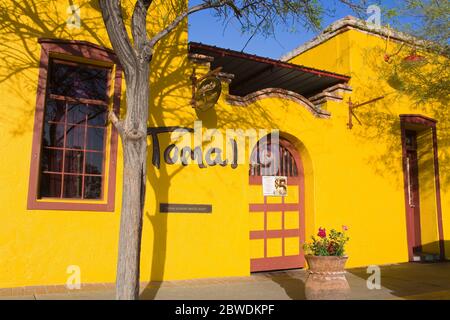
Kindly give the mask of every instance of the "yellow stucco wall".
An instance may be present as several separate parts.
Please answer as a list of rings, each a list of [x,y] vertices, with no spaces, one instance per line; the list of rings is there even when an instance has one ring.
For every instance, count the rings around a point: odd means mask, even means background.
[[[400,136],[398,113],[421,113],[438,119],[439,144],[447,147],[440,148],[442,189],[445,235],[450,234],[450,196],[448,185],[450,177],[444,173],[448,167],[448,124],[426,107],[419,111],[403,100],[385,100],[374,107],[361,110],[362,126],[357,126],[351,131],[346,128],[347,112],[346,103],[328,102],[324,107],[333,115],[328,119],[317,118],[304,106],[287,99],[267,98],[243,107],[230,106],[225,100],[227,84],[215,109],[197,114],[189,104],[191,92],[189,77],[193,68],[186,51],[187,35],[184,24],[159,46],[152,63],[151,112],[149,126],[193,126],[195,120],[202,120],[204,128],[233,129],[279,129],[299,148],[305,170],[306,235],[308,239],[319,226],[340,228],[342,224],[348,225],[351,240],[348,246],[349,267],[407,261],[407,252]],[[89,1],[81,1],[81,29],[67,29],[67,8],[73,1],[22,1],[0,0],[1,7],[9,8],[9,28],[0,28],[0,218],[0,287],[64,284],[68,276],[66,270],[69,265],[79,265],[82,283],[111,282],[115,280],[122,179],[121,148],[118,157],[115,212],[26,210],[40,47],[37,41],[38,37],[84,40],[110,47],[99,12]],[[152,166],[150,150],[148,162],[148,181],[142,243],[141,280],[164,280],[250,275],[249,205],[256,191],[248,186],[248,163],[237,168],[216,166],[200,169],[196,166],[166,165],[163,160],[160,170]],[[337,44],[327,43],[314,49],[314,54],[293,61],[328,70],[352,75],[353,99],[361,101],[377,95],[382,86],[374,80],[368,83],[366,77],[375,73],[367,72],[361,50],[380,40],[352,30],[333,40]],[[213,214],[159,214],[160,202],[212,204]],[[150,29],[155,30],[168,21],[149,18]],[[165,6],[160,6],[154,17],[170,17]],[[169,144],[169,134],[160,136],[161,151]]]
[[[393,66],[384,61],[384,54],[394,55],[394,59],[401,59],[410,53],[407,46],[401,48],[399,56],[395,55],[401,47],[400,43],[360,30],[350,29],[292,58],[290,62],[341,73],[351,76],[350,86],[353,90],[351,97],[353,103],[361,103],[382,96],[386,97],[377,102],[363,107],[354,111],[363,124],[359,125],[354,119],[353,137],[378,150],[367,154],[355,147],[350,152],[354,155],[358,152],[364,159],[366,171],[371,166],[384,180],[383,184],[392,183],[403,188],[403,177],[401,163],[400,130],[399,114],[419,114],[437,120],[437,137],[440,173],[440,188],[444,237],[446,245],[446,257],[450,256],[450,249],[448,243],[449,227],[450,187],[450,175],[448,174],[450,145],[450,127],[448,101],[442,97],[436,97],[437,101],[419,102],[392,88],[388,82]],[[438,238],[434,170],[431,130],[419,135],[419,178],[421,209],[421,232],[423,247],[427,252],[438,252]],[[385,198],[373,189],[367,207],[373,206],[375,202],[381,202],[388,207],[392,204],[392,199],[404,200],[400,189],[400,193]],[[404,235],[396,233],[382,240],[387,247],[391,241],[399,241]],[[394,215],[399,218],[404,212],[404,208],[399,208],[379,220],[391,219]],[[339,112],[347,113],[348,107],[342,103]],[[365,177],[363,192],[370,184]],[[399,226],[399,232],[403,232],[403,226]],[[333,119],[338,114],[333,111]]]

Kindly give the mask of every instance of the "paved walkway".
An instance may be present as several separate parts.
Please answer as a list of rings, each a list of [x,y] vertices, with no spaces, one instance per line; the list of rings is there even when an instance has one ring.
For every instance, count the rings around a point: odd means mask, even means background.
[[[153,283],[141,289],[141,299],[220,300],[287,300],[291,299],[298,300],[304,299],[304,283],[307,273],[303,270],[286,271],[255,274],[249,277],[241,277],[176,281],[171,281],[159,283]],[[383,299],[441,299],[450,300],[450,262],[425,264],[421,263],[410,263],[381,266],[381,289],[368,290],[366,283],[369,275],[366,268],[349,269],[347,276],[352,292],[350,299],[376,300]],[[57,299],[114,299],[114,290],[79,291],[75,290],[73,293],[32,295],[16,297],[1,297],[1,299],[36,299],[40,300]]]

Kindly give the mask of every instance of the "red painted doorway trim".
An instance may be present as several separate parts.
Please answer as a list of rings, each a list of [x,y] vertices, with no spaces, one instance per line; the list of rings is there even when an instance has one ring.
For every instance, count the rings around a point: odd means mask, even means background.
[[[250,231],[250,240],[255,239],[264,239],[264,258],[250,259],[250,271],[254,272],[276,270],[300,268],[305,267],[305,261],[303,249],[303,244],[305,240],[305,209],[304,202],[305,198],[304,191],[304,170],[300,156],[294,145],[287,140],[280,137],[279,141],[280,147],[288,151],[295,161],[297,172],[297,176],[288,176],[288,186],[298,186],[298,203],[286,203],[284,197],[282,197],[281,203],[267,203],[267,197],[263,197],[264,199],[263,203],[250,203],[249,208],[250,214],[257,212],[264,212],[264,230]],[[267,239],[282,238],[282,256],[276,257],[267,257]],[[268,213],[273,211],[282,212],[282,230],[267,230],[267,217]],[[299,237],[299,251],[298,255],[286,256],[284,238],[289,237]],[[285,221],[284,217],[286,211],[298,211],[298,229],[285,229]],[[250,175],[249,180],[249,185],[262,185],[262,175]],[[287,174],[278,174],[282,176]]]
[[[407,226],[408,255],[410,261],[413,261],[414,251],[413,253],[414,243],[414,237],[413,239],[410,219],[408,189],[407,158],[408,152],[406,144],[406,132],[409,126],[413,126],[418,131],[431,128],[432,132],[433,157],[434,159],[434,171],[436,196],[436,205],[438,229],[439,241],[440,259],[445,261],[445,246],[443,230],[442,210],[440,190],[440,184],[439,165],[436,127],[437,121],[422,115],[412,114],[405,114],[400,115],[400,119],[402,146],[402,159],[404,178],[405,207]]]

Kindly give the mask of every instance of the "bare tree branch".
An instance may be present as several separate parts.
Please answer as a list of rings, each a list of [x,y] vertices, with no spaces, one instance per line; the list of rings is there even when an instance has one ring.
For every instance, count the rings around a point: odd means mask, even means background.
[[[253,38],[257,33],[259,30],[259,29],[264,22],[264,21],[267,17],[267,14],[260,22],[256,27],[254,31],[247,41],[246,42],[244,46],[241,51],[242,52],[243,52]]]
[[[134,47],[138,54],[141,62],[145,62],[144,61],[149,58],[145,56],[146,52],[144,50],[145,45],[149,40],[147,39],[146,20],[148,11],[151,4],[154,0],[138,0],[134,8],[132,18],[131,27],[134,45]]]
[[[132,32],[136,57],[140,63],[148,63],[152,58],[154,47],[157,43],[171,32],[189,15],[193,13],[208,9],[225,10],[222,12],[226,13],[226,8],[230,9],[234,16],[239,20],[244,15],[252,14],[260,20],[256,23],[257,29],[261,28],[270,13],[274,15],[273,9],[281,18],[283,16],[282,12],[278,12],[273,3],[259,0],[247,1],[243,1],[242,6],[238,7],[235,1],[229,0],[206,0],[202,3],[194,6],[183,12],[179,15],[165,28],[150,39],[147,39],[146,24],[146,19],[152,0],[137,0],[133,13],[132,22]],[[282,5],[285,6],[284,10],[288,9],[293,12],[302,8],[305,16],[312,22],[315,18],[315,12],[311,11],[313,8],[305,1],[300,7],[299,3],[294,6],[290,1],[282,1]],[[355,3],[351,0],[338,0],[355,10],[362,10],[362,6]],[[258,11],[262,7],[266,8],[262,12]],[[113,3],[121,3],[118,0],[114,0]],[[362,0],[363,4],[366,1]],[[99,0],[103,2],[106,0]]]
[[[216,8],[228,5],[234,7],[230,3],[232,1],[225,0],[216,1],[206,2],[202,4],[194,6],[182,13],[175,19],[163,30],[158,33],[148,42],[146,46],[152,50],[156,44],[158,42],[172,31],[189,15],[193,13],[201,11],[207,9]]]
[[[111,122],[116,128],[118,131],[119,135],[123,136],[124,132],[124,128],[123,123],[117,116],[113,110],[110,110],[108,114],[108,117]]]
[[[365,12],[367,5],[366,7],[366,2],[365,0],[361,1],[357,1],[356,4],[354,1],[348,0],[338,0],[345,5],[346,5],[356,12],[360,12],[363,11]]]
[[[123,67],[126,75],[133,67],[137,61],[136,53],[131,43],[125,27],[123,20],[120,0],[99,0],[99,4],[101,9],[103,19],[112,45]]]

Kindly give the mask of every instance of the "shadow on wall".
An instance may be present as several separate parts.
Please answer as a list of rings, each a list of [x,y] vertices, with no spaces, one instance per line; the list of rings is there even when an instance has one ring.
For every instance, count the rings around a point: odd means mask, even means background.
[[[251,110],[244,108],[222,108],[220,104],[206,112],[195,112],[190,103],[192,91],[190,78],[192,70],[187,54],[187,39],[186,35],[187,21],[157,45],[151,64],[150,112],[148,126],[155,127],[177,126],[193,128],[195,120],[201,120],[203,127],[223,129],[228,128],[264,128],[269,129],[274,127],[274,122],[271,116],[261,107],[257,103]],[[171,203],[169,192],[174,177],[182,171],[185,167],[181,165],[171,166],[167,165],[160,154],[160,168],[155,167],[152,163],[152,146],[150,141],[147,163],[148,184],[152,187],[147,189],[147,203],[143,218],[150,224],[144,223],[142,244],[144,249],[146,241],[152,243],[152,254],[150,264],[150,270],[141,270],[141,278],[149,278],[152,282],[141,292],[141,298],[154,299],[165,276],[168,241],[167,235],[168,227],[168,214],[160,212],[159,207],[161,203]],[[164,4],[169,11],[164,13],[158,12],[158,5],[161,1],[154,1],[150,7],[149,30],[162,30],[186,4],[185,0],[164,0]],[[168,135],[159,135],[160,150],[171,143]],[[287,102],[279,104],[280,109],[287,107]],[[149,198],[157,199],[154,203],[148,203]],[[146,230],[147,225],[152,228],[152,233]],[[146,235],[153,234],[153,239]],[[188,236],[181,233],[180,237]],[[153,197],[148,196],[153,191]]]
[[[448,90],[435,90],[434,94],[430,94],[431,87],[426,84],[427,78],[440,76],[441,64],[436,57],[421,53],[428,58],[425,64],[407,64],[403,59],[410,53],[405,48],[391,64],[384,61],[385,50],[384,46],[380,46],[363,50],[363,57],[365,72],[352,75],[352,82],[358,83],[358,87],[354,88],[354,94],[359,101],[352,102],[359,103],[383,96],[385,98],[375,103],[366,105],[354,111],[362,124],[355,123],[353,130],[357,142],[363,145],[369,141],[373,142],[373,151],[365,160],[369,168],[373,169],[377,176],[382,177],[400,191],[404,189],[401,131],[399,114],[420,114],[438,120],[437,128],[440,186],[442,201],[446,201],[450,187],[450,110],[448,106]],[[418,132],[419,184],[421,219],[422,231],[426,230],[426,239],[422,239],[429,244],[421,246],[424,251],[435,253],[439,252],[438,239],[437,212],[435,190],[435,172],[431,128]],[[448,257],[448,243],[446,249]],[[422,79],[420,73],[424,74]]]
[[[359,87],[354,88],[354,95],[359,98],[355,103],[361,103],[382,96],[386,97],[375,103],[364,106],[355,110],[356,115],[361,121],[361,125],[354,120],[355,124],[353,130],[357,139],[363,144],[369,141],[373,141],[373,145],[377,146],[373,155],[366,159],[368,165],[380,176],[386,179],[398,187],[403,188],[403,177],[397,174],[402,171],[401,146],[401,137],[399,113],[407,113],[422,114],[432,118],[438,120],[437,128],[440,172],[441,190],[447,190],[450,186],[450,130],[450,110],[448,106],[448,92],[442,91],[436,91],[434,95],[430,95],[427,86],[418,82],[416,73],[424,68],[428,70],[437,59],[429,59],[430,63],[414,72],[399,72],[403,57],[407,54],[406,49],[398,58],[400,62],[389,64],[384,61],[385,48],[381,46],[364,50],[363,55],[364,67],[368,70],[359,74],[352,74],[353,83],[358,83]],[[439,64],[435,72],[422,72],[430,77],[439,73]],[[434,170],[431,162],[427,162],[424,170]],[[407,89],[404,84],[410,84]],[[414,94],[411,93],[414,88]]]
[[[450,158],[449,154],[450,138],[449,109],[444,107],[442,98],[427,102],[407,99],[407,95],[388,86],[387,83],[391,69],[382,59],[381,51],[371,50],[365,58],[376,77],[373,81],[360,80],[363,86],[356,89],[356,95],[361,98],[362,102],[383,95],[387,97],[373,106],[369,106],[356,110],[363,125],[355,125],[354,130],[357,139],[363,144],[372,140],[374,145],[383,147],[366,160],[376,173],[403,189],[400,128],[400,121],[396,107],[400,103],[420,114],[426,114],[439,120],[438,127],[442,189],[446,188],[450,183],[450,175],[446,174],[450,168]],[[201,119],[208,128],[234,127],[236,123],[242,127],[271,127],[273,122],[270,115],[256,104],[249,113],[247,108],[240,108],[239,113],[218,107],[206,113],[195,114],[189,104],[190,90],[189,76],[191,71],[184,52],[177,44],[182,38],[182,31],[175,33],[159,47],[152,63],[152,77],[157,80],[151,90],[152,97],[150,127],[159,127],[176,124],[182,126],[192,127],[194,120]],[[180,166],[171,173],[162,160],[161,168],[157,169],[150,164],[151,157],[149,153],[148,166],[149,181],[157,201],[147,208],[153,208],[153,212],[146,211],[144,218],[150,221],[154,234],[150,278],[154,281],[163,280],[166,264],[167,242],[167,214],[159,213],[159,203],[170,203],[169,194],[172,179],[184,168]],[[299,294],[303,294],[303,282],[280,278],[273,276],[273,280],[286,290],[287,294],[294,299],[303,299]],[[386,285],[392,287],[399,296],[413,293],[410,289],[402,289],[395,281],[396,272],[403,272],[394,268],[393,270],[386,270]],[[157,293],[159,284],[155,282],[146,287],[141,296],[146,299],[153,299]],[[176,59],[166,59],[167,55],[175,58],[177,54],[180,58],[180,65],[175,64]],[[431,162],[424,164],[425,170],[434,170]],[[412,269],[411,278],[417,276],[420,280],[421,275]],[[161,140],[161,146],[169,141]]]
[[[152,78],[151,99],[149,127],[181,126],[182,127],[193,128],[195,121],[202,121],[202,127],[210,129],[223,129],[230,128],[237,129],[258,128],[274,129],[274,120],[263,108],[256,104],[251,109],[235,107],[231,108],[224,108],[223,97],[215,107],[205,112],[194,111],[190,103],[191,95],[191,82],[190,78],[192,69],[187,57],[185,38],[183,38],[183,29],[181,28],[174,32],[159,46],[152,61],[151,78]],[[159,204],[164,203],[171,203],[169,192],[174,177],[186,167],[177,164],[177,167],[166,164],[162,156],[162,149],[171,143],[168,135],[160,135],[159,140],[161,153],[160,168],[156,168],[152,163],[152,149],[150,144],[147,164],[148,180],[156,202],[146,206],[153,211],[146,211],[144,217],[149,221],[153,231],[153,254],[151,261],[150,277],[151,281],[141,294],[141,299],[154,299],[165,276],[167,248],[167,234],[168,214],[159,212]],[[285,108],[286,104],[280,103],[280,108]],[[143,241],[152,241],[144,238]],[[204,142],[203,147],[209,143]],[[183,237],[188,235],[179,234]],[[199,168],[195,170],[203,170]]]
[[[40,58],[40,48],[37,42],[38,38],[46,38],[71,40],[82,39],[91,41],[103,46],[108,46],[109,41],[101,36],[107,34],[98,31],[103,30],[102,25],[98,23],[101,18],[99,12],[95,10],[96,4],[91,1],[79,1],[69,0],[65,1],[49,0],[35,0],[31,1],[17,0],[0,0],[0,54],[2,63],[0,65],[0,85],[4,92],[11,92],[21,103],[14,106],[17,111],[13,116],[6,107],[0,110],[0,123],[7,127],[11,136],[19,136],[25,134],[24,127],[31,131],[33,126],[33,117],[35,105],[35,96],[31,94],[23,95],[24,92],[30,93],[36,91],[37,81],[36,77]],[[80,28],[68,29],[67,24],[68,15],[67,11],[70,5],[79,5],[80,10],[91,11],[92,15],[83,17],[80,21]]]
[[[89,41],[106,47],[110,47],[98,7],[98,1],[90,0],[81,1],[41,0],[26,1],[16,0],[0,0],[0,54],[2,62],[0,66],[0,86],[4,92],[12,92],[18,99],[15,107],[18,115],[12,117],[7,108],[0,109],[0,125],[8,129],[3,131],[9,140],[23,135],[32,130],[35,105],[35,94],[23,95],[23,92],[32,92],[36,90],[40,53],[40,47],[37,42],[38,38],[46,38]],[[189,76],[192,70],[187,59],[185,29],[186,23],[159,44],[152,62],[151,74],[152,86],[150,90],[151,97],[149,127],[161,127],[167,124],[192,127],[194,120],[201,119],[207,128],[238,128],[242,129],[253,128],[274,128],[275,119],[258,103],[253,104],[251,108],[225,106],[224,99],[216,108],[205,113],[197,114],[193,111],[189,103],[191,92]],[[141,278],[149,278],[157,281],[163,279],[166,266],[167,236],[167,214],[159,213],[159,203],[170,203],[169,194],[172,179],[185,167],[180,166],[170,172],[163,160],[159,170],[151,164],[151,146],[149,147],[148,167],[148,193],[153,192],[156,203],[147,203],[143,218],[147,220],[153,229],[153,239],[144,236],[143,241],[151,242],[153,247],[149,270],[141,270]],[[169,22],[175,12],[179,12],[180,6],[185,6],[185,0],[157,0],[152,3],[149,26],[152,30],[160,29]],[[67,28],[67,10],[70,5],[79,5],[81,10],[90,13],[80,20],[80,28],[71,29]],[[171,13],[162,14],[157,6],[162,3],[167,8],[171,8]],[[288,102],[280,102],[277,108],[281,111],[287,107]],[[131,16],[128,9],[124,16],[127,24]],[[125,97],[122,97],[122,114],[124,113]],[[161,146],[168,142],[161,139]],[[117,186],[117,190],[121,190],[121,186]]]

